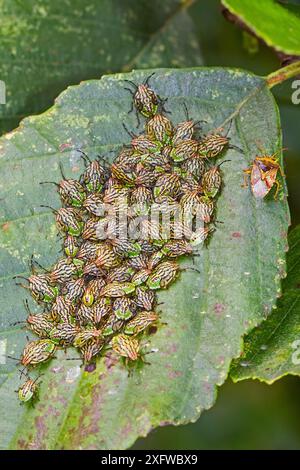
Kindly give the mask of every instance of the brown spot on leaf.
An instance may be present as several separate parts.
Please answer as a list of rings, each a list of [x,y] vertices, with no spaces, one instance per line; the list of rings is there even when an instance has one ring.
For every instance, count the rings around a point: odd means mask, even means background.
[[[175,379],[181,376],[182,376],[182,372],[178,370],[173,370],[168,373],[168,377],[171,379]]]
[[[10,223],[8,222],[4,223],[2,226],[2,230],[4,231],[8,231],[10,226]]]
[[[214,307],[214,310],[217,315],[221,315],[224,311],[225,310],[225,306],[224,305],[220,303],[216,303]]]
[[[59,147],[60,152],[63,152],[66,148],[70,148],[72,145],[69,143],[62,143]]]
[[[233,238],[241,238],[242,236],[241,232],[237,231],[235,232],[233,232],[232,235]]]

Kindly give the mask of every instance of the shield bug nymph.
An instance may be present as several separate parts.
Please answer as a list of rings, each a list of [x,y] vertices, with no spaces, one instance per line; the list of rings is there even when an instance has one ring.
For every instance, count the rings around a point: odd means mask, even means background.
[[[173,128],[172,124],[170,120],[164,116],[160,114],[156,114],[147,122],[146,127],[146,131],[151,140],[160,142],[166,145],[170,141],[173,132]]]
[[[151,325],[156,322],[159,318],[158,314],[156,312],[145,310],[147,311],[142,311],[138,313],[137,314],[136,316],[127,323],[124,330],[125,334],[130,335],[137,335],[146,329]]]
[[[23,366],[34,366],[41,363],[45,362],[52,358],[56,350],[56,344],[49,339],[43,339],[39,340],[35,340],[28,343],[25,347],[22,354],[20,362]]]
[[[222,182],[222,180],[220,172],[220,166],[224,163],[229,161],[231,160],[225,160],[219,164],[212,167],[206,172],[204,174],[201,182],[202,188],[202,190],[205,196],[209,198],[213,198],[217,195],[221,188]]]
[[[27,285],[20,283],[15,284],[19,285],[24,288],[29,290],[34,299],[38,302],[50,303],[54,301],[58,294],[58,288],[55,286],[51,286],[49,280],[49,276],[45,274],[34,274],[27,278],[20,276],[15,276],[14,279],[18,278],[23,279],[29,283]]]
[[[91,160],[82,150],[77,149],[80,153],[85,165],[85,170],[80,179],[81,184],[85,185],[88,192],[92,192],[96,193],[101,191],[105,182],[108,172],[100,163],[100,158],[95,160]]]
[[[130,88],[124,88],[132,94],[133,98],[133,104],[138,112],[140,112],[144,117],[149,118],[154,116],[158,110],[159,103],[162,107],[165,100],[161,100],[161,99],[149,86],[149,82],[150,78],[155,74],[153,73],[145,79],[145,81],[141,84],[137,85],[133,82],[129,80],[124,80],[135,88],[133,92]],[[131,112],[132,108],[128,111]]]
[[[28,313],[27,317],[26,322],[29,328],[38,336],[42,338],[47,338],[49,335],[50,330],[53,328],[53,324],[51,316],[48,314],[32,314],[29,309],[28,303],[27,299],[25,302],[25,306]]]
[[[223,152],[226,148],[234,149],[242,153],[244,151],[237,146],[230,143],[230,137],[228,137],[229,132],[232,124],[232,119],[227,132],[224,136],[218,133],[213,133],[203,137],[199,143],[198,150],[199,155],[203,158],[212,158],[216,157]]]
[[[77,254],[79,250],[80,246],[80,245],[78,242],[78,238],[73,236],[74,235],[67,235],[64,240],[63,246],[64,248],[65,253],[67,256],[68,257],[74,258]]]
[[[129,359],[133,361],[137,360],[139,356],[139,352],[140,348],[139,341],[136,339],[123,334],[119,334],[115,336],[114,336],[111,342],[112,347],[115,352],[119,355]]]
[[[74,207],[80,208],[85,200],[86,196],[85,188],[77,181],[73,179],[67,179],[64,174],[62,167],[60,164],[61,175],[62,173],[62,179],[59,184],[55,182],[49,181],[42,182],[39,184],[53,184],[57,186],[59,194],[63,203],[66,205],[70,205]]]
[[[192,140],[196,129],[201,129],[198,125],[202,122],[207,122],[203,120],[199,121],[194,121],[190,119],[187,107],[185,103],[184,102],[184,106],[186,117],[186,121],[180,123],[176,125],[172,139],[172,145],[175,146],[181,142],[187,140]]]
[[[101,296],[108,297],[120,297],[125,296],[135,291],[135,285],[129,282],[119,282],[115,281],[108,284],[104,287],[102,289],[100,293]]]
[[[61,232],[65,232],[76,237],[80,236],[83,229],[83,223],[81,213],[76,209],[69,207],[65,208],[61,208],[57,210],[49,206],[45,205],[41,205],[40,207],[49,208],[55,215],[56,223],[58,228]]]
[[[39,385],[40,385],[38,381],[42,375],[41,373],[35,380],[34,378],[34,380],[27,376],[27,379],[24,384],[21,385],[17,391],[20,402],[23,403],[27,402],[35,398],[37,395]]]

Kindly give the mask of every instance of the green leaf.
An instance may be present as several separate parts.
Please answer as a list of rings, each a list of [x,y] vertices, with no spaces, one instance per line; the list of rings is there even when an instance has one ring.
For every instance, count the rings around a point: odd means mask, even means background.
[[[201,65],[202,59],[197,38],[194,32],[193,24],[186,11],[193,1],[183,2],[179,0],[154,0],[150,2],[146,0],[71,0],[21,0],[23,1],[1,0],[0,32],[0,79],[6,83],[6,105],[0,105],[0,134],[14,128],[24,116],[40,113],[52,105],[54,98],[68,86],[90,78],[99,78],[102,74],[130,70],[134,68],[193,66]]]
[[[230,148],[222,158],[231,160],[223,165],[224,187],[218,202],[217,218],[219,222],[210,242],[190,264],[201,272],[185,271],[171,288],[159,294],[163,324],[149,340],[149,363],[129,376],[126,370],[113,356],[100,360],[95,371],[91,373],[81,370],[76,361],[66,361],[63,351],[44,373],[39,401],[34,408],[20,407],[13,392],[19,385],[18,369],[12,360],[7,359],[1,369],[0,404],[0,447],[40,449],[123,449],[129,447],[138,436],[144,436],[155,426],[186,423],[197,420],[202,410],[210,408],[216,399],[216,387],[225,381],[232,358],[240,355],[243,335],[262,321],[272,308],[280,289],[280,278],[283,273],[287,230],[289,218],[286,196],[277,201],[270,197],[262,201],[255,199],[249,189],[242,188],[243,170],[251,163],[260,146],[271,153],[281,148],[281,132],[277,106],[263,79],[243,71],[217,68],[180,70],[156,70],[150,84],[159,95],[168,100],[166,105],[174,122],[181,122],[185,118],[184,102],[195,120],[207,120],[202,129],[205,133],[224,125],[224,133],[233,119],[229,135],[233,144],[243,148],[244,153]],[[0,243],[1,251],[1,306],[0,310],[2,351],[2,363],[6,354],[18,357],[24,347],[26,332],[10,323],[26,318],[22,303],[23,291],[15,286],[12,277],[17,274],[28,273],[28,260],[33,251],[43,266],[50,266],[56,258],[60,243],[57,237],[52,214],[39,207],[40,203],[58,207],[59,201],[53,188],[39,185],[40,180],[59,180],[59,161],[63,164],[66,174],[79,176],[81,163],[76,148],[80,147],[92,158],[100,154],[112,159],[120,147],[129,140],[122,123],[136,132],[136,115],[127,113],[131,105],[131,96],[124,88],[124,78],[139,83],[153,71],[146,71],[123,75],[108,76],[70,88],[59,96],[54,107],[42,115],[25,119],[20,128],[0,139],[2,191]]]
[[[284,5],[274,0],[222,0],[222,4],[236,17],[243,23],[269,46],[284,53],[294,55],[300,55],[300,7],[295,5],[291,8],[288,8]]]
[[[245,342],[245,349],[241,358],[233,362],[231,372],[231,376],[234,381],[238,381],[251,378],[264,381],[270,384],[284,376],[289,374],[296,375],[300,375],[300,285],[300,226],[297,226],[289,235],[289,242],[290,250],[287,257],[287,276],[283,282],[283,295],[278,301],[276,308],[268,319],[246,337]]]

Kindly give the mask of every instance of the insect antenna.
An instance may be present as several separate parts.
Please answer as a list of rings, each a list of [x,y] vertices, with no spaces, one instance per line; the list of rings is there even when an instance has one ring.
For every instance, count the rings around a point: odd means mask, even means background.
[[[67,180],[66,179],[64,172],[63,166],[61,162],[59,162],[59,166],[61,175],[63,180]]]
[[[184,101],[183,105],[185,113],[186,120],[189,121],[190,121],[188,109],[186,104]]]
[[[31,314],[28,301],[26,298],[23,302],[25,308],[27,313],[30,315]]]
[[[34,264],[40,268],[44,271],[49,273],[50,271],[43,267],[40,263],[35,260],[34,263]]]
[[[201,271],[199,269],[192,267],[186,267],[181,269],[184,271],[185,271],[189,270],[197,272],[201,274]]]
[[[122,123],[123,127],[128,135],[133,139],[134,137],[135,139],[135,134],[133,132],[129,131],[126,125],[124,124],[126,123]]]
[[[22,279],[27,281],[28,283],[29,281],[29,279],[25,277],[20,275],[15,275],[17,276],[13,276],[13,279]]]
[[[50,181],[44,181],[39,183],[40,185],[47,184],[53,184],[57,186],[58,188],[59,186],[60,185],[56,182]]]
[[[24,324],[25,326],[26,322],[27,321],[18,321],[16,322],[10,323],[10,326],[14,326],[20,324]]]
[[[91,163],[91,160],[85,152],[78,148],[74,149],[80,153],[80,157],[81,157],[85,164],[86,167],[88,163]]]
[[[122,81],[124,81],[124,82],[128,83],[134,87],[136,91],[138,87],[137,86],[133,81],[126,79]],[[125,89],[129,91],[133,94],[133,91],[131,89],[125,88]]]
[[[97,156],[96,160],[100,162],[98,163],[104,162],[102,163],[108,167],[110,167],[110,162],[104,157],[100,155],[97,155]],[[106,170],[109,168],[105,168]]]
[[[22,377],[25,376],[28,380],[29,376],[28,371],[27,372],[25,366],[23,369],[19,370],[20,374],[20,381]]]
[[[228,137],[230,131],[232,126],[233,119],[231,119],[229,123],[228,129],[225,135],[225,137]]]
[[[222,161],[219,165],[218,163],[217,167],[220,168],[220,166],[227,162],[231,162],[231,160],[226,160]]]
[[[230,149],[234,149],[244,154],[244,153],[243,149],[242,149],[239,147],[233,144],[230,144],[228,148]]]
[[[20,363],[20,359],[18,358],[13,357],[13,356],[8,355],[4,356],[6,357],[13,360],[18,361],[16,362]]]
[[[40,205],[40,207],[47,208],[51,210],[55,215],[56,213],[57,215],[58,211],[50,206],[46,205]]]
[[[149,81],[155,74],[155,72],[154,72],[151,74],[145,79],[144,84],[144,85],[148,86],[149,85]]]

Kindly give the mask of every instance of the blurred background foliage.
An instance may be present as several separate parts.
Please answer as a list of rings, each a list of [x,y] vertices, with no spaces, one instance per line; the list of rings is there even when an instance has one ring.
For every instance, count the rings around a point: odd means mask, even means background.
[[[74,1],[68,7],[70,15],[61,16],[61,8],[69,2],[52,0],[48,28],[53,28],[56,32],[48,37],[38,19],[42,17],[48,18],[45,6],[48,2],[27,0],[23,2],[2,0],[1,5],[3,15],[2,30],[0,76],[8,85],[8,105],[0,109],[0,133],[13,129],[24,115],[38,113],[50,107],[55,97],[67,86],[86,79],[97,78],[104,73],[132,70],[132,68],[194,66],[200,65],[237,67],[247,69],[259,75],[266,75],[280,67],[280,60],[276,53],[236,26],[230,23],[222,16],[220,0],[171,0],[146,2],[138,0]],[[146,438],[138,440],[133,448],[146,449],[300,449],[299,400],[300,382],[298,377],[286,377],[270,386],[254,381],[246,381],[234,385],[229,379],[219,392],[216,406],[204,413],[198,423],[177,427],[167,427],[155,430]],[[293,226],[300,224],[300,162],[299,107],[291,103],[292,90],[291,81],[273,89],[280,108],[286,152],[285,167],[289,191],[289,201]],[[13,14],[20,8],[22,12],[21,33],[14,21]],[[37,21],[33,24],[26,24],[24,13],[25,6]],[[107,30],[109,35],[117,33],[117,40],[110,43],[107,39]],[[107,23],[104,16],[114,12],[114,22]],[[281,3],[300,4],[300,0],[283,1]],[[42,53],[46,49],[49,57]]]

